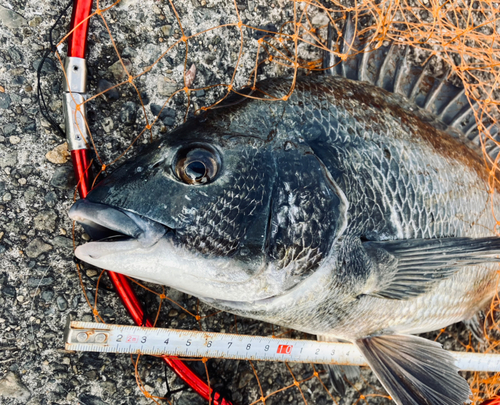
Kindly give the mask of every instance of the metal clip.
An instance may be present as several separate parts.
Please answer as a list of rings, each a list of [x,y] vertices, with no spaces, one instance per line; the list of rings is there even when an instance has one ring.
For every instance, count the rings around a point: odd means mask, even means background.
[[[87,77],[87,73],[86,60],[82,58],[72,57],[67,57],[65,60],[65,70],[66,76],[64,80],[64,91],[67,92],[86,93]]]
[[[68,148],[71,152],[73,150],[86,149],[87,145],[88,133],[86,123],[86,111],[84,102],[86,98],[85,94],[87,82],[87,71],[85,58],[68,57],[65,61],[65,76],[63,85],[65,90],[63,104],[65,123],[66,137],[68,144]]]
[[[79,345],[88,344],[103,346],[107,346],[109,337],[111,330],[104,325],[103,325],[98,328],[88,327],[85,323],[79,322],[71,322],[68,317],[66,324],[64,335],[66,350],[72,350]]]

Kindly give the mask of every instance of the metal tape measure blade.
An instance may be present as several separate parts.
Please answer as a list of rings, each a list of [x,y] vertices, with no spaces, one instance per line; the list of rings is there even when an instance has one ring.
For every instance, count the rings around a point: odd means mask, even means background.
[[[72,321],[68,322],[65,329],[66,350],[77,351],[108,352],[118,353],[160,355],[185,357],[239,359],[269,361],[348,365],[363,366],[367,365],[365,358],[353,344],[345,343],[290,339],[209,332],[168,329]],[[500,372],[500,355],[488,353],[450,352],[458,368],[462,370]]]

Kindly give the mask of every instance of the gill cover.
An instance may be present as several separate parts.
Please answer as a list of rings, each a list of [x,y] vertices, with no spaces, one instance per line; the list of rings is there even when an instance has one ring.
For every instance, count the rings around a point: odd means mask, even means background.
[[[270,260],[276,263],[277,268],[287,272],[288,289],[310,275],[331,252],[334,242],[343,232],[346,226],[348,203],[343,191],[337,185],[321,160],[305,144],[286,141],[280,149],[273,154],[275,162],[277,175],[272,192],[270,217],[271,219],[266,246],[266,251]]]

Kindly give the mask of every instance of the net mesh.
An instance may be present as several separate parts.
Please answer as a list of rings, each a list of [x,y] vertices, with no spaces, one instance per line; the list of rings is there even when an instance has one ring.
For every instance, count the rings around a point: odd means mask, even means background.
[[[431,0],[413,1],[306,1],[282,0],[262,6],[256,2],[222,2],[214,0],[195,0],[193,8],[172,0],[164,4],[154,2],[136,3],[132,0],[123,0],[111,4],[97,1],[95,10],[90,17],[89,57],[88,62],[92,87],[86,102],[88,117],[85,123],[99,169],[95,181],[131,152],[135,144],[148,142],[194,114],[218,105],[223,99],[243,86],[258,87],[258,81],[266,77],[288,75],[294,78],[288,93],[279,97],[273,94],[255,93],[250,97],[285,101],[293,91],[296,76],[321,70],[328,23],[337,31],[337,42],[328,50],[344,61],[349,56],[341,52],[342,29],[348,15],[355,21],[359,36],[376,48],[388,41],[412,47],[416,62],[423,63],[435,54],[443,61],[435,64],[452,80],[460,81],[473,108],[492,190],[497,186],[498,158],[486,153],[487,141],[498,144],[490,125],[496,123],[498,112],[499,50],[498,37],[500,5],[492,1]],[[389,397],[368,369],[363,370],[360,381],[350,381],[351,389],[343,399],[331,393],[323,368],[314,365],[288,364],[270,367],[268,363],[192,359],[211,386],[223,383],[231,388],[235,403],[270,404],[298,401],[305,403],[389,403]],[[245,319],[233,319],[200,304],[191,296],[179,303],[162,288],[136,283],[146,295],[157,297],[149,305],[156,325],[263,335],[287,334],[294,337],[309,338],[313,337]],[[486,315],[485,330],[488,344],[480,345],[463,326],[455,325],[429,335],[449,348],[478,352],[498,352],[500,328],[498,321],[499,299],[497,294]],[[500,375],[489,373],[464,373],[471,386],[474,403],[494,397],[500,386]],[[154,403],[175,402],[172,398],[153,394],[143,367],[143,356],[132,356],[136,378],[142,393]],[[116,129],[109,115],[97,114],[120,96],[116,106],[122,126]],[[105,322],[99,303],[101,275],[98,280],[94,302],[86,296],[96,320]],[[110,72],[114,83],[95,83],[103,70]],[[217,381],[222,370],[235,372],[235,381]],[[223,60],[229,65],[213,74],[210,68]],[[492,207],[492,229],[500,225]],[[63,51],[56,53],[63,67]],[[363,50],[350,49],[350,55]],[[176,313],[175,321],[170,322],[169,317]],[[184,105],[183,114],[175,114]],[[58,45],[64,46],[67,36]],[[136,110],[142,111],[136,120]]]

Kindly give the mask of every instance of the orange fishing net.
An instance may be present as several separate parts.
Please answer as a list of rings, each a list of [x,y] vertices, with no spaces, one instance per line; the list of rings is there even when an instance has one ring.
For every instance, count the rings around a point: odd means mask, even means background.
[[[492,1],[434,0],[380,1],[314,1],[280,0],[259,5],[253,0],[244,5],[236,1],[199,0],[192,6],[171,0],[166,4],[151,2],[138,6],[133,1],[121,0],[109,5],[99,2],[91,18],[91,53],[89,64],[94,69],[114,68],[116,84],[99,92],[92,89],[86,103],[89,111],[114,90],[142,106],[143,116],[135,127],[112,129],[107,118],[86,124],[101,169],[96,178],[104,171],[110,169],[139,142],[146,142],[158,136],[167,129],[161,117],[175,103],[185,106],[183,117],[177,117],[177,124],[187,118],[189,114],[213,107],[243,86],[256,87],[262,77],[307,74],[321,69],[322,53],[325,49],[327,27],[330,23],[337,32],[339,42],[346,17],[350,15],[356,23],[358,34],[376,46],[390,41],[416,49],[416,60],[423,62],[434,55],[441,57],[450,80],[458,80],[462,82],[478,123],[484,151],[489,141],[497,144],[489,126],[497,121],[499,97],[497,87],[500,77],[500,51],[498,41],[500,5]],[[389,398],[368,369],[363,371],[361,380],[351,382],[352,388],[344,399],[330,393],[322,368],[313,365],[285,364],[271,376],[268,363],[248,363],[244,366],[234,366],[235,362],[203,359],[200,364],[210,384],[218,384],[217,377],[222,369],[238,370],[236,380],[229,383],[236,403],[277,404],[299,399],[305,403],[389,403]],[[238,319],[227,325],[227,319],[189,297],[181,305],[149,286],[141,286],[158,297],[156,322],[162,326],[178,326],[167,321],[170,314],[180,311],[181,324],[193,319],[190,327],[205,330],[278,335],[272,326],[249,320]],[[456,348],[456,341],[467,351],[498,352],[500,329],[498,322],[499,299],[497,295],[487,315],[486,329],[487,345],[482,348],[461,325],[447,328],[431,335],[448,348]],[[131,50],[120,43],[122,22],[128,19],[150,47],[153,58],[132,63]],[[500,375],[488,373],[467,373],[476,403],[495,396],[500,386]],[[137,381],[142,392],[156,404],[164,400],[153,394],[144,379],[144,371],[138,356],[133,358]],[[230,68],[226,77],[207,74],[207,67],[217,62],[222,53]],[[498,160],[484,153],[484,162],[490,174],[490,189],[496,187]],[[160,102],[161,109],[152,114],[146,106],[145,88]],[[198,12],[210,14],[215,24],[198,26],[194,23]],[[286,100],[294,90],[293,83],[286,96],[259,93],[268,100]],[[96,300],[89,303],[96,318],[104,322],[106,317],[100,315],[98,294]],[[341,60],[348,56],[339,52],[339,44],[334,42],[332,50]],[[226,44],[228,38],[237,38],[237,46],[232,48]],[[265,16],[271,23],[262,26],[258,21]],[[500,224],[493,211],[492,228]],[[138,20],[133,18],[134,13],[142,13],[145,18]],[[99,51],[108,56],[99,60]],[[204,76],[196,73],[204,66]]]

